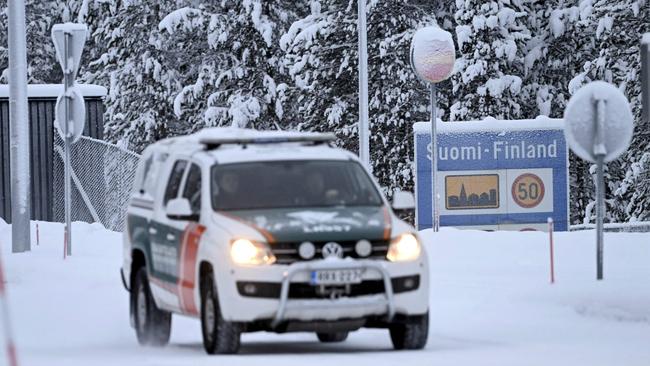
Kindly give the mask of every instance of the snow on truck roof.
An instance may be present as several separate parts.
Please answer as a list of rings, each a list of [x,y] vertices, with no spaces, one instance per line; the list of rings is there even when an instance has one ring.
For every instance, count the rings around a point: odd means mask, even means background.
[[[28,98],[57,98],[63,91],[63,84],[27,84],[27,92]],[[91,84],[79,84],[77,85],[84,97],[103,97],[107,95],[107,89],[102,86]],[[9,85],[5,84],[0,84],[0,99],[9,98]]]
[[[301,160],[348,160],[355,156],[345,150],[330,147],[327,143],[335,141],[335,135],[330,133],[286,131],[262,131],[232,127],[218,127],[205,129],[190,135],[169,138],[156,143],[171,150],[201,152],[221,163],[228,163],[252,161]]]

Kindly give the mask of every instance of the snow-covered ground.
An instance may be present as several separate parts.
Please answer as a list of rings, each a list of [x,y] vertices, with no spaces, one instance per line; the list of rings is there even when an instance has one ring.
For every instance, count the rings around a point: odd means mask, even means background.
[[[221,364],[312,365],[353,364],[394,365],[400,363],[415,365],[650,365],[650,234],[632,233],[606,233],[605,262],[605,281],[595,282],[594,231],[556,233],[556,285],[548,284],[548,234],[531,232],[485,232],[444,229],[439,233],[423,232],[432,270],[430,338],[426,350],[413,352],[392,352],[387,330],[363,330],[352,334],[344,344],[321,345],[312,334],[280,334],[256,333],[244,335],[241,354],[233,356],[207,356],[202,349],[198,320],[174,317],[171,345],[163,349],[142,348],[138,345],[128,320],[127,294],[122,287],[119,274],[121,251],[120,234],[104,230],[102,226],[74,223],[72,256],[64,261],[62,243],[63,233],[61,224],[40,223],[40,246],[33,244],[31,253],[11,254],[10,227],[0,221],[0,244],[7,277],[11,316],[21,365],[210,365]],[[0,366],[6,360],[0,352]]]

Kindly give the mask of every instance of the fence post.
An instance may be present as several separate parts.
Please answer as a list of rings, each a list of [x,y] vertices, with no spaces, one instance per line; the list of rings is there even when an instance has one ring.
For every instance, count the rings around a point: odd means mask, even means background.
[[[555,280],[554,269],[554,245],[553,238],[554,224],[553,219],[549,217],[547,221],[548,223],[549,240],[550,252],[550,284],[554,284]]]

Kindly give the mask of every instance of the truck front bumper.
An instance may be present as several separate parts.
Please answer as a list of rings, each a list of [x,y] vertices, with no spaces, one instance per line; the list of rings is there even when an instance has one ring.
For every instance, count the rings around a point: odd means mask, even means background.
[[[285,321],[331,321],[381,316],[384,321],[389,322],[396,314],[409,316],[425,314],[428,310],[429,289],[427,265],[424,255],[422,259],[411,262],[394,263],[386,261],[370,260],[320,260],[294,263],[290,265],[273,265],[262,267],[232,268],[230,275],[217,280],[217,284],[222,315],[226,320],[242,322],[252,322],[260,320],[271,320],[271,326],[276,327]],[[364,269],[363,281],[357,288],[372,284],[375,289],[381,284],[380,291],[366,294],[362,291],[358,296],[348,296],[344,295],[330,298],[309,298],[309,296],[290,296],[294,289],[299,286],[302,290],[313,288],[309,282],[312,270]],[[267,284],[280,291],[272,291],[273,296],[248,296],[242,293],[242,283]],[[409,279],[416,284],[411,290],[400,287],[403,282]]]
[[[288,270],[284,273],[278,309],[271,325],[274,327],[281,323],[286,317],[288,311],[297,310],[295,311],[334,309],[370,308],[385,309],[387,321],[391,321],[395,313],[395,308],[393,288],[391,279],[389,274],[382,262],[365,260],[361,261],[341,261],[323,260],[321,261],[295,263],[289,266]],[[375,271],[381,275],[384,285],[384,296],[364,296],[357,298],[348,298],[343,301],[339,299],[299,300],[295,300],[289,301],[289,289],[291,281],[298,273],[308,273],[319,270],[343,270],[346,269],[358,269],[371,270]]]

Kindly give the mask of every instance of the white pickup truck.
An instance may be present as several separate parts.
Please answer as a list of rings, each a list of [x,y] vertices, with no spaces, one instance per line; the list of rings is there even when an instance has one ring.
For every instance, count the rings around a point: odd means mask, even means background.
[[[236,353],[240,346],[240,333],[257,331],[286,332],[296,331],[315,332],[321,342],[344,342],[349,332],[364,327],[387,328],[395,349],[419,349],[425,347],[428,331],[429,285],[427,257],[415,229],[397,218],[376,183],[355,155],[331,145],[334,136],[330,134],[285,132],[263,132],[246,129],[212,128],[191,135],[162,140],[146,148],[138,167],[134,190],[128,208],[124,242],[123,282],[130,294],[131,321],[140,344],[162,346],[169,342],[172,313],[198,317],[202,322],[203,343],[207,353]],[[414,200],[410,193],[396,192],[393,209],[411,208]]]

